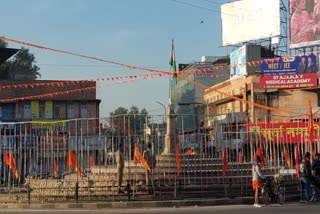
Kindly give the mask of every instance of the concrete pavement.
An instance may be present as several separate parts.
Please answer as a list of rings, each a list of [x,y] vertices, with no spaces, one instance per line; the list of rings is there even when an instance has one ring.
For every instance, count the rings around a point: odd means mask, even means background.
[[[128,201],[106,202],[92,202],[68,203],[64,203],[28,204],[0,204],[0,209],[62,209],[95,209],[118,208],[144,208],[167,207],[171,207],[198,206],[209,206],[228,205],[251,204],[253,203],[253,199],[251,196],[246,198],[215,198],[199,199],[199,198],[179,200],[168,200],[154,201],[150,200],[144,201]],[[286,201],[299,200],[299,196],[295,195],[290,196],[286,196]]]

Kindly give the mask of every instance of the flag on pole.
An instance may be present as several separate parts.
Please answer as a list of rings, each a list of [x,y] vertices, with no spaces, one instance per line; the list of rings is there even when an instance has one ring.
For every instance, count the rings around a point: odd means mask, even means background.
[[[314,142],[314,130],[313,132],[314,123],[312,109],[311,102],[309,99],[308,110],[308,127],[307,127],[310,143],[313,144]]]
[[[176,152],[175,150],[176,158],[176,162],[177,174],[179,177],[181,169],[180,157],[179,153],[180,149],[179,147],[179,143],[176,143],[176,149],[175,147]]]
[[[295,166],[296,174],[299,178],[299,167],[300,163],[299,156],[299,150],[298,145],[295,145]]]
[[[151,171],[150,167],[144,158],[136,144],[134,146],[134,158],[133,163],[136,164],[141,164],[143,168],[149,171]]]
[[[289,168],[291,168],[290,158],[287,150],[285,146],[283,147],[284,157],[284,158]]]
[[[94,160],[92,156],[90,156],[89,160],[89,164],[90,168],[94,166]]]
[[[222,176],[226,176],[226,172],[228,167],[227,152],[226,145],[224,147],[223,154],[223,158],[222,163],[223,165],[222,168],[223,166],[222,171]]]
[[[54,158],[54,167],[53,165],[54,169],[54,176],[57,176],[58,174],[58,167],[57,162]]]
[[[169,65],[171,65],[171,71],[176,72],[176,63],[175,56],[174,45],[174,41],[172,38],[172,44],[171,55]]]
[[[79,176],[81,175],[81,172],[77,165],[77,162],[75,156],[71,150],[69,148],[68,152],[67,165],[72,167],[75,168],[76,171]]]
[[[11,154],[9,154],[5,152],[4,154],[5,160],[5,165],[6,163],[9,167],[10,168],[11,168],[15,175],[15,176],[17,180],[19,178],[19,174],[17,169],[16,166],[15,160],[13,155],[11,150],[10,153]]]

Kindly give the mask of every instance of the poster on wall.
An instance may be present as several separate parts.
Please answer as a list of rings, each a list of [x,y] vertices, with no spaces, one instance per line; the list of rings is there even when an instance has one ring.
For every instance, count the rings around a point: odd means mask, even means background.
[[[243,46],[235,50],[230,53],[230,79],[236,79],[242,76],[248,75],[247,74],[247,69],[246,64],[247,60],[246,51],[246,45],[243,45]]]
[[[303,47],[319,45],[320,43],[320,1],[308,0],[289,0],[289,18],[290,28],[289,26],[290,34],[290,48],[299,48]]]

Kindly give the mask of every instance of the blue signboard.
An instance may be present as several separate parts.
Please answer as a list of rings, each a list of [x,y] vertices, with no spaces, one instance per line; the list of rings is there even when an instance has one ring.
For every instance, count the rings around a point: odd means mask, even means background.
[[[261,73],[264,74],[297,74],[312,73],[316,73],[318,70],[317,62],[317,58],[315,54],[311,54],[306,56],[286,57],[281,57],[269,59],[263,59],[263,61],[261,65]]]

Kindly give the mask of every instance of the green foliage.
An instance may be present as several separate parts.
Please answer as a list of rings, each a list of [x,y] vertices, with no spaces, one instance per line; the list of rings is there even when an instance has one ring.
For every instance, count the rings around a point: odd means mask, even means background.
[[[129,110],[123,107],[119,107],[112,112],[110,114],[110,120],[109,122],[113,130],[119,131],[124,134],[129,132],[133,134],[142,132],[145,127],[145,125],[148,121],[148,114],[146,109],[144,108],[140,111],[139,112],[139,108],[135,106],[131,106]]]
[[[26,48],[22,47],[13,57],[13,58],[8,60],[0,66],[0,79],[8,79],[10,74],[17,74],[18,71],[20,75],[22,72],[23,74],[33,76],[33,80],[38,78],[42,75],[38,72],[40,68],[36,65],[34,64],[36,63],[35,56],[31,53],[30,53],[28,48]],[[8,45],[6,41],[0,40],[0,47],[5,47],[5,49]]]

